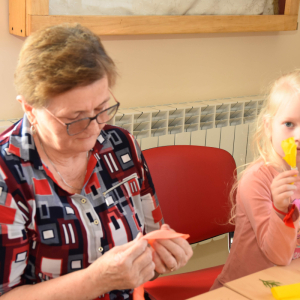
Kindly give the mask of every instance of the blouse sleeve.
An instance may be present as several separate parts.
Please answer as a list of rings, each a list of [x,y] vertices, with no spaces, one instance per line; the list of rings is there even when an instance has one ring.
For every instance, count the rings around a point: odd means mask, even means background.
[[[293,217],[294,223],[294,228],[286,226],[281,217],[278,216],[272,205],[273,202],[270,187],[273,177],[266,169],[261,168],[253,173],[246,174],[241,181],[238,190],[238,196],[237,198],[241,205],[245,207],[245,212],[250,222],[256,237],[257,242],[259,247],[266,257],[273,263],[277,265],[286,265],[290,263],[296,246],[297,238],[297,232],[299,225],[299,212],[296,208]]]
[[[15,190],[15,197],[7,191],[7,187],[2,179],[0,179],[1,192],[0,199],[0,296],[22,283],[22,275],[27,265],[29,249],[29,244],[28,231],[30,231],[29,225],[30,215],[30,208],[26,206],[22,200],[19,200],[20,196]]]
[[[140,193],[145,224],[144,230],[144,234],[148,233],[152,231],[160,229],[161,226],[164,222],[162,213],[155,191],[154,185],[151,177],[150,172],[144,157],[136,140],[134,138],[134,143],[136,152],[138,157],[139,166],[141,173],[142,181]]]

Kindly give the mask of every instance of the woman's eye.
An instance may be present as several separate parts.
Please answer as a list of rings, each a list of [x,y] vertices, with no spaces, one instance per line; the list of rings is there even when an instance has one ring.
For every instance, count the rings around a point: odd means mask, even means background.
[[[108,108],[106,106],[102,106],[102,107],[95,110],[96,115],[97,114],[105,110],[106,109]]]
[[[67,122],[73,122],[78,120],[79,119],[79,115],[73,117],[69,117],[65,118],[69,121]]]
[[[293,123],[291,122],[286,122],[284,123],[286,127],[293,127]]]

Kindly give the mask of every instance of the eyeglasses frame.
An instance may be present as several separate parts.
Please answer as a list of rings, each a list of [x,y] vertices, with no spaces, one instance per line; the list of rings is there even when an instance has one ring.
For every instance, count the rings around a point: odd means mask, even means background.
[[[46,111],[52,116],[62,125],[67,127],[67,132],[69,136],[73,136],[78,134],[82,132],[89,127],[90,123],[94,120],[99,124],[103,124],[109,121],[114,117],[116,113],[112,116],[112,118],[105,122],[103,122],[99,123],[97,119],[98,116],[103,113],[115,107],[117,108],[116,111],[117,112],[120,105],[120,103],[115,97],[111,91],[109,90],[112,96],[116,103],[116,104],[100,112],[93,117],[88,117],[77,120],[69,123],[65,123],[63,122],[46,108],[47,107],[44,107],[45,111]],[[75,123],[87,119],[91,120],[90,121],[86,127],[81,131],[77,133],[73,134],[70,134],[69,131],[69,126]]]

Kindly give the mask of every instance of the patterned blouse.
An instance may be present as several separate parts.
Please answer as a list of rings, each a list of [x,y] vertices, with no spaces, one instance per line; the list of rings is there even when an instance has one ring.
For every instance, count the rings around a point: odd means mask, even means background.
[[[121,245],[133,240],[140,231],[146,233],[160,228],[163,222],[162,215],[148,168],[139,147],[131,134],[120,128],[108,125],[102,130],[90,155],[84,185],[80,194],[71,194],[60,187],[47,167],[41,160],[35,146],[27,116],[22,119],[0,135],[0,295],[17,286],[37,283],[88,267],[94,261],[115,246]],[[132,299],[132,290],[121,290],[98,296],[103,299]]]

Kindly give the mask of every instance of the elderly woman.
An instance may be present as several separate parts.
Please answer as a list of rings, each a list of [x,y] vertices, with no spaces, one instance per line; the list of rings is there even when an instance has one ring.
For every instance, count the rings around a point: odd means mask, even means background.
[[[160,208],[146,163],[134,138],[124,129],[107,125],[117,112],[119,104],[111,92],[116,76],[115,65],[102,46],[99,37],[80,25],[62,25],[47,28],[35,33],[27,39],[21,51],[15,77],[15,84],[19,95],[17,98],[24,110],[24,117],[1,135],[0,172],[0,291],[4,299],[99,299],[132,299],[132,289],[164,273],[175,270],[186,264],[192,253],[189,244],[181,238],[154,242],[154,253],[140,236],[156,229],[171,230],[168,225],[164,225]]]

